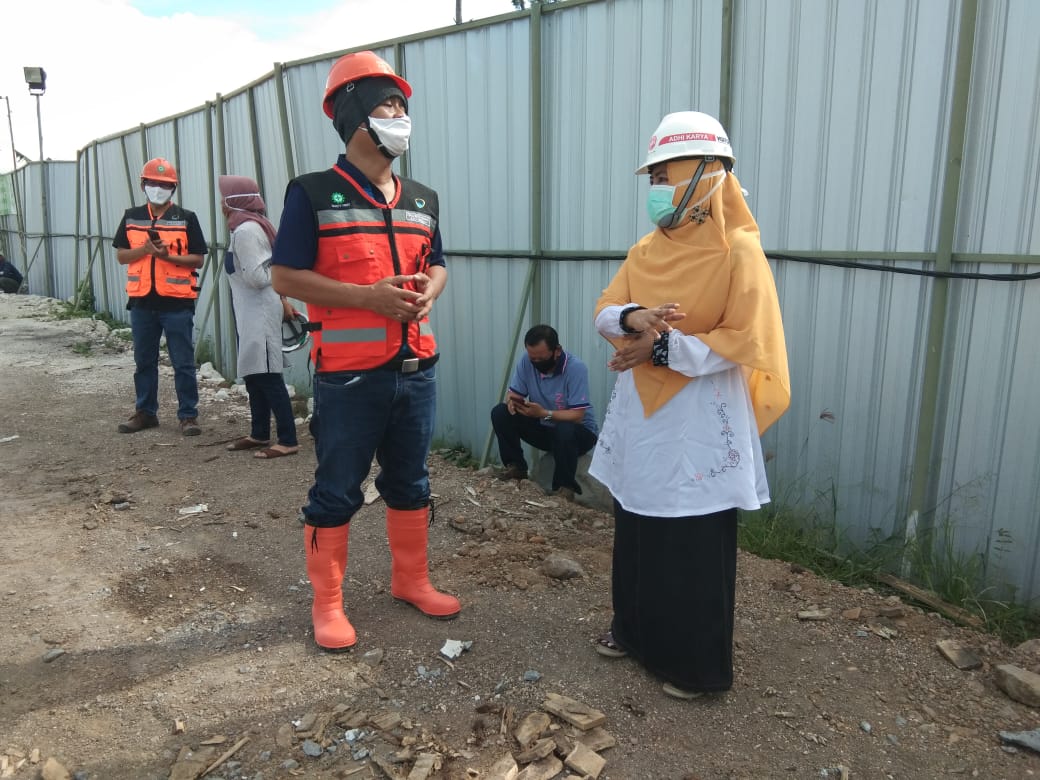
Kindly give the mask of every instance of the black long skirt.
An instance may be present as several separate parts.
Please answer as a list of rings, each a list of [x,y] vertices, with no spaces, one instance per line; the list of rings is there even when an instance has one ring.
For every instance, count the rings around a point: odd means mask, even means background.
[[[652,673],[684,690],[708,692],[726,691],[733,685],[732,653],[737,543],[737,509],[732,509],[708,515],[677,518],[646,517],[626,511],[614,501],[615,533],[613,554],[612,595],[614,613],[612,630],[615,642]]]

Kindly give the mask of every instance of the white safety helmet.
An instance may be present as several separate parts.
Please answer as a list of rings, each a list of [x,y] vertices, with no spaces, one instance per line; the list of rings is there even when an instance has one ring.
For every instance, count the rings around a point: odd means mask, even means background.
[[[728,168],[734,161],[733,153],[727,133],[719,121],[710,115],[693,111],[683,111],[667,114],[661,121],[650,140],[645,162],[635,173],[640,174],[647,173],[650,166],[672,159],[692,157],[710,157],[725,158],[729,160]]]
[[[308,319],[302,312],[295,312],[291,319],[283,321],[281,326],[282,348],[283,353],[293,352],[303,347],[309,341],[309,334],[305,326],[308,324]]]

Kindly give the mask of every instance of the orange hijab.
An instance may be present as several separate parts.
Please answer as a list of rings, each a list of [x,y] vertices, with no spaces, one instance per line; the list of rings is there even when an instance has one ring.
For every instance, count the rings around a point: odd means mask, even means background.
[[[674,229],[655,229],[630,249],[627,258],[596,304],[596,315],[606,306],[636,303],[649,307],[677,301],[686,318],[675,323],[676,328],[703,341],[714,352],[744,367],[760,435],[786,411],[790,402],[790,386],[784,333],[773,275],[761,247],[759,229],[748,208],[735,175],[729,174],[710,197],[710,215],[701,225],[690,221]],[[648,361],[633,369],[636,388],[648,418],[693,379],[663,366],[654,366]],[[667,162],[670,182],[690,180],[700,160],[684,159]],[[702,178],[690,202],[695,204],[718,180]],[[706,164],[704,175],[723,167],[721,161]],[[610,341],[619,348],[626,342],[621,338]],[[680,187],[675,194],[678,200],[684,190]]]

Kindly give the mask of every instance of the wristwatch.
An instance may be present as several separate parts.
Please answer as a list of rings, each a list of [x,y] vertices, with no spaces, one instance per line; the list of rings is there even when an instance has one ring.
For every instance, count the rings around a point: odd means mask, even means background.
[[[544,417],[543,416],[543,421],[546,422],[551,422],[553,419],[553,413],[550,409]]]

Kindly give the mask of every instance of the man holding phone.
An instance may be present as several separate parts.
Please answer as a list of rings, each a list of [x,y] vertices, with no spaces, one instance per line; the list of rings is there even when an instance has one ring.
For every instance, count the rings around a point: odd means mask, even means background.
[[[589,396],[588,370],[583,362],[560,346],[557,332],[550,325],[533,326],[524,337],[526,352],[516,364],[505,401],[491,409],[491,419],[498,442],[500,456],[504,468],[498,475],[501,480],[527,479],[528,470],[521,442],[553,454],[554,462],[552,492],[570,500],[582,491],[576,480],[577,460],[596,444],[598,430]]]
[[[208,248],[196,214],[171,202],[179,180],[174,166],[162,157],[145,162],[139,183],[147,199],[146,204],[127,209],[112,241],[119,263],[127,267],[127,290],[136,366],[134,377],[136,401],[134,414],[118,428],[121,433],[133,433],[158,426],[158,367],[161,336],[165,334],[174,376],[181,434],[189,437],[201,433],[197,419],[198,392],[194,350],[194,313],[198,290],[198,270],[202,265]]]

